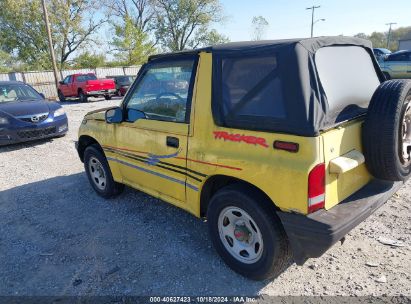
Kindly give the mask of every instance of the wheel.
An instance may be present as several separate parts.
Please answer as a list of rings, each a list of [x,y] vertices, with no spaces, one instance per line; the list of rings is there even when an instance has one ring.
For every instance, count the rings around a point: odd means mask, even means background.
[[[59,90],[58,93],[58,97],[60,101],[61,102],[65,102],[65,97],[63,93]]]
[[[238,185],[231,185],[220,190],[211,198],[207,213],[210,236],[215,249],[230,268],[244,276],[256,280],[261,280],[276,277],[289,265],[292,258],[287,237],[279,219],[272,207],[272,203],[256,190]]]
[[[84,164],[86,173],[88,177],[90,183],[96,192],[101,196],[105,198],[111,198],[121,193],[124,189],[124,185],[120,183],[115,182],[113,178],[106,158],[96,145],[91,145],[85,149],[84,156]]]
[[[377,89],[372,98],[363,127],[363,139],[364,153],[367,167],[371,174],[377,178],[392,181],[405,181],[410,177],[411,173],[411,80],[390,80],[381,84]]]
[[[385,76],[386,80],[391,80],[391,77],[389,73],[387,72],[383,72],[384,76]]]
[[[105,96],[105,100],[111,100],[112,98],[112,96],[110,95],[105,95],[104,98]]]
[[[86,94],[85,95],[83,91],[79,91],[78,97],[79,97],[80,102],[84,103],[88,102],[88,96]]]

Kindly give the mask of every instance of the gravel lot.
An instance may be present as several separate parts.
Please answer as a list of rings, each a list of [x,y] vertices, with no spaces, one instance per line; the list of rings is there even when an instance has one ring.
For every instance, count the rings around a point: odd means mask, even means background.
[[[274,281],[256,282],[247,280],[228,269],[211,247],[206,224],[183,211],[129,188],[119,198],[107,201],[98,197],[89,185],[81,163],[74,148],[78,127],[85,113],[92,110],[117,104],[120,100],[91,102],[84,104],[73,102],[64,105],[69,117],[70,130],[66,137],[57,139],[0,148],[0,295],[234,295],[377,295],[411,295],[411,182],[407,184],[386,204],[371,217],[348,235],[343,245],[337,244],[321,258],[311,260],[301,267],[294,265]],[[401,241],[403,247],[386,246],[379,241],[381,237]]]

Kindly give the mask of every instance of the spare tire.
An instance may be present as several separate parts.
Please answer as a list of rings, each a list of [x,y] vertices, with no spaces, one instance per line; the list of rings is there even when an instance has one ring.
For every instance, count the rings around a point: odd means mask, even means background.
[[[411,80],[390,80],[381,84],[375,92],[371,100],[363,127],[362,134],[364,153],[368,170],[376,178],[393,181],[405,181],[410,177],[411,173]]]

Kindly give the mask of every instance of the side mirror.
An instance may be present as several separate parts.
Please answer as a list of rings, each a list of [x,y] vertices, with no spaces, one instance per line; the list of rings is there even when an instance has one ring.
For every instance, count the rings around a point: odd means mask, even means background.
[[[46,99],[45,95],[43,94],[45,93],[39,93],[40,96],[44,99]]]
[[[59,84],[62,85],[65,83],[63,81],[59,81]]]
[[[110,124],[117,123],[121,123],[123,120],[123,112],[121,108],[120,107],[116,107],[108,110],[105,112],[105,121]]]
[[[146,114],[142,111],[135,109],[130,108],[127,112],[127,121],[130,122],[134,122],[140,119],[145,119],[147,118]]]

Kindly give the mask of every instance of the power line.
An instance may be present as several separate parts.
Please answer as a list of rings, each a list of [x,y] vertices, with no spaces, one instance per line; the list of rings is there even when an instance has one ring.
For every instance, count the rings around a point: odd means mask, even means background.
[[[387,49],[389,49],[390,39],[391,37],[392,25],[396,25],[398,23],[392,22],[388,23],[385,25],[389,26],[389,30],[387,40]]]
[[[313,32],[314,24],[319,21],[325,21],[325,19],[319,19],[315,21],[314,20],[315,9],[322,7],[320,6],[316,6],[314,5],[311,7],[306,8],[306,10],[312,10],[312,14],[311,29],[311,37],[313,37]]]

